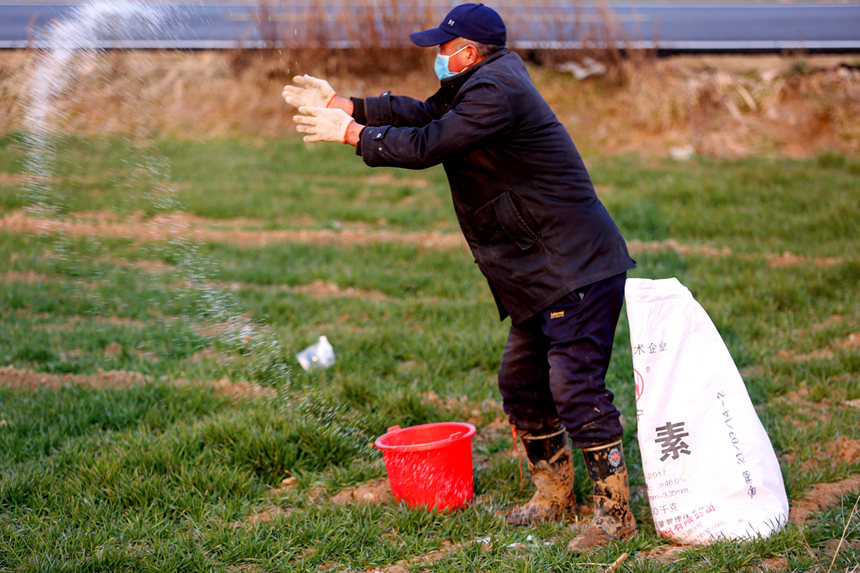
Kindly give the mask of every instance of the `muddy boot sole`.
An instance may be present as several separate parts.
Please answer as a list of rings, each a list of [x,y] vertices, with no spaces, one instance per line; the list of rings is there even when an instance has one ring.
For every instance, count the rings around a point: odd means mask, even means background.
[[[589,551],[603,547],[607,545],[614,540],[622,541],[632,537],[639,532],[635,522],[631,515],[631,522],[625,523],[621,528],[616,530],[611,534],[607,533],[600,525],[594,522],[590,523],[586,528],[569,543],[567,547],[568,551],[577,553]]]
[[[528,526],[563,521],[565,517],[575,515],[576,511],[576,503],[568,503],[567,505],[535,503],[530,502],[526,504],[512,508],[505,516],[505,520],[508,525],[517,526]]]

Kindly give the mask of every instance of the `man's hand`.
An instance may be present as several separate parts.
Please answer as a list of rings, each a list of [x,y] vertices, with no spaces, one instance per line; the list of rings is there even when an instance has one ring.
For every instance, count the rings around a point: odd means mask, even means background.
[[[354,119],[341,109],[303,106],[298,109],[300,114],[293,117],[298,132],[306,134],[303,138],[305,142],[312,142],[325,141],[347,143],[348,130]]]
[[[327,81],[307,75],[293,77],[294,86],[288,85],[284,87],[282,94],[287,103],[297,108],[306,107],[317,107],[326,108],[336,96],[336,93]]]

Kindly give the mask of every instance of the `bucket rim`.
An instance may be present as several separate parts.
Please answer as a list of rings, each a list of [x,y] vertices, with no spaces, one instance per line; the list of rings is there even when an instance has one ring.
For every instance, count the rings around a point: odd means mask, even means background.
[[[378,450],[390,450],[417,451],[434,449],[445,444],[451,443],[465,439],[470,439],[476,435],[477,430],[474,425],[466,422],[435,422],[391,430],[380,436],[375,440],[374,445]],[[447,425],[459,426],[466,432],[453,439],[449,436],[440,440],[418,444],[398,445],[390,445],[382,442],[387,436],[408,430]]]

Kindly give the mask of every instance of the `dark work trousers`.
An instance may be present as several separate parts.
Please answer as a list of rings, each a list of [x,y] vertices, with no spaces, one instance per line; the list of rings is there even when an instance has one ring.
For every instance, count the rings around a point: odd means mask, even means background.
[[[610,360],[614,335],[623,301],[626,273],[622,273],[570,293],[523,323],[512,325],[501,362],[498,381],[505,411],[514,427],[536,434],[558,427],[559,419],[568,432],[573,448],[585,448],[599,445],[619,439],[622,434],[620,415],[613,403],[613,394],[606,388],[604,380]]]

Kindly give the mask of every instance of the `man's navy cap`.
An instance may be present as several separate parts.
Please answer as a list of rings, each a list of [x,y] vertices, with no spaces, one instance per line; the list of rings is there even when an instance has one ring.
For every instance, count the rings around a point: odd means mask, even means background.
[[[424,47],[441,45],[457,37],[461,37],[481,43],[504,46],[506,42],[506,30],[503,20],[496,11],[482,4],[466,3],[457,6],[448,13],[438,27],[409,34],[410,39],[417,45]]]

